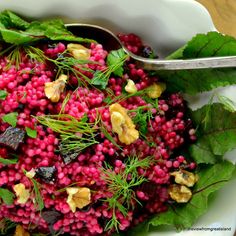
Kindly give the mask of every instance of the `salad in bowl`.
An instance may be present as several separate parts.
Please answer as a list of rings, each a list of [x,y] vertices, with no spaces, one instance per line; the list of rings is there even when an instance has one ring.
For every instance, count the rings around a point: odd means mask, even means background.
[[[225,158],[225,154],[236,147],[236,116],[234,102],[216,90],[217,88],[235,84],[235,68],[173,71],[144,71],[122,49],[106,51],[106,45],[92,38],[83,38],[70,32],[60,18],[43,20],[30,20],[6,9],[0,15],[1,50],[0,57],[0,231],[1,235],[80,235],[84,236],[97,235],[140,235],[164,225],[174,226],[177,231],[191,228],[198,218],[207,211],[209,198],[235,176],[235,164]],[[214,56],[235,55],[236,42],[234,38],[214,32],[203,34],[197,34],[186,44],[176,51],[168,55],[166,59],[183,59]],[[128,49],[135,54],[149,58],[157,58],[159,54],[136,34],[120,32],[117,36]],[[196,109],[189,106],[186,96],[212,91],[206,104]]]

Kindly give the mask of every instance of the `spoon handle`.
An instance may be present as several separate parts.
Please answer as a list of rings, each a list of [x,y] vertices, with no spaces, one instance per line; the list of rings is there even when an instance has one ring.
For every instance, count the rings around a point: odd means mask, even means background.
[[[196,59],[176,60],[169,60],[149,59],[137,56],[133,54],[132,53],[131,57],[136,60],[141,67],[147,70],[184,70],[194,69],[215,68],[223,68],[236,67],[236,56],[211,57],[201,58]]]

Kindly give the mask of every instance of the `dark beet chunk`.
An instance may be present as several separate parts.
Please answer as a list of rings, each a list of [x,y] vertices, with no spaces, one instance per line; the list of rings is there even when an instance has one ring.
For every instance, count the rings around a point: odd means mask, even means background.
[[[57,170],[55,166],[51,166],[53,167],[39,167],[35,170],[36,174],[37,175],[35,176],[40,178],[47,183],[49,183],[54,182],[56,177],[55,178]]]
[[[17,149],[19,145],[19,144],[23,142],[25,135],[25,131],[21,129],[12,127],[8,127],[5,131],[5,132],[0,135],[0,146],[1,144],[11,148],[14,150],[18,150]]]
[[[47,223],[49,227],[50,232],[54,235],[55,231],[54,232],[53,226],[61,217],[62,219],[63,214],[59,212],[54,209],[50,210],[47,210],[42,212],[42,217]]]
[[[80,151],[77,151],[77,152],[73,150],[74,151],[66,151],[62,150],[62,145],[59,146],[61,156],[65,164],[69,164],[70,163],[77,158],[80,153]]]

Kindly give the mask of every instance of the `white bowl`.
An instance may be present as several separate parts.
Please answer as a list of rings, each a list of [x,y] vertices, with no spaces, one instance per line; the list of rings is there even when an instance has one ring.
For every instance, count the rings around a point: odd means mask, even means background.
[[[0,10],[8,9],[15,11],[20,14],[35,18],[61,16],[68,22],[81,22],[96,23],[109,28],[114,31],[131,32],[138,34],[159,53],[159,55],[164,56],[181,46],[193,36],[197,33],[203,33],[216,30],[209,14],[205,8],[194,0],[118,0],[114,1],[108,0],[49,0],[41,0],[37,1],[27,0],[1,0]],[[193,228],[202,227],[211,229],[215,227],[220,227],[231,228],[231,231],[185,231],[178,233],[172,230],[168,229],[150,233],[149,236],[197,236],[201,233],[201,236],[207,236],[211,235],[218,236],[233,236],[236,226],[236,206],[235,202],[236,190],[236,178],[219,191],[217,196],[210,206],[208,212],[197,221]],[[203,101],[195,103],[197,97],[192,98],[193,106],[198,107]],[[231,94],[236,102],[235,92],[231,90]]]

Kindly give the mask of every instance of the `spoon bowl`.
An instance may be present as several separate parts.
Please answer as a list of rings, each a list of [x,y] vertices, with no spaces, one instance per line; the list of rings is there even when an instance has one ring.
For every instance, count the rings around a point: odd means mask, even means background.
[[[133,59],[137,62],[140,67],[147,70],[185,70],[194,69],[215,68],[219,68],[236,67],[236,56],[209,57],[193,59],[177,60],[153,59],[146,58],[136,55],[131,52],[123,45],[119,39],[113,32],[106,28],[97,25],[80,23],[75,23],[71,24],[67,24],[66,27],[74,34],[84,38],[89,38],[93,39],[102,44],[107,51],[120,49],[121,48]]]

